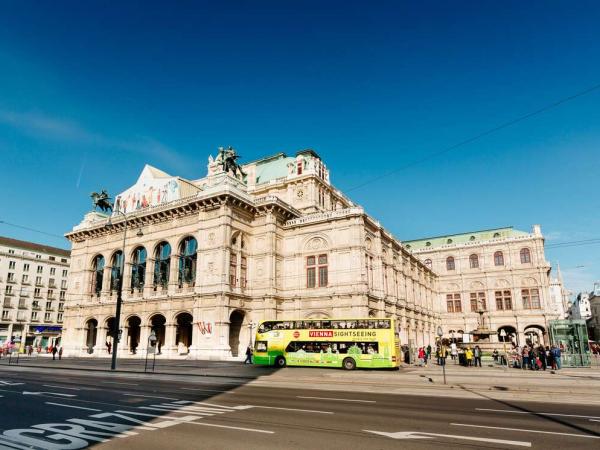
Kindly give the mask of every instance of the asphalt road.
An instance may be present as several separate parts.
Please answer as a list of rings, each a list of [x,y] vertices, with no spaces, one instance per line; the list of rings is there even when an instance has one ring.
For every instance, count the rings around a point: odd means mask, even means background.
[[[125,449],[242,448],[270,449],[321,448],[333,449],[462,448],[600,448],[600,405],[565,405],[553,403],[508,402],[483,398],[475,400],[319,390],[317,386],[298,385],[287,389],[248,385],[248,378],[129,374],[52,369],[4,367],[0,368],[0,450],[19,448],[74,449],[90,446]],[[362,372],[356,371],[355,376],[360,379]]]

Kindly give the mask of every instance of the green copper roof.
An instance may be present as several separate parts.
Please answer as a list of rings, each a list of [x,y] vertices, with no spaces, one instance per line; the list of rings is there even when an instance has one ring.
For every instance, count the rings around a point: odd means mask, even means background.
[[[269,157],[265,158],[246,165],[255,164],[256,166],[256,184],[264,183],[282,177],[287,177],[288,173],[288,164],[295,161],[295,158],[291,157],[287,157],[283,152]]]
[[[448,245],[460,244],[464,243],[482,241],[512,237],[525,236],[529,235],[529,233],[513,229],[512,227],[500,228],[476,231],[464,233],[440,236],[408,241],[403,241],[404,244],[415,250],[427,248],[433,248]]]

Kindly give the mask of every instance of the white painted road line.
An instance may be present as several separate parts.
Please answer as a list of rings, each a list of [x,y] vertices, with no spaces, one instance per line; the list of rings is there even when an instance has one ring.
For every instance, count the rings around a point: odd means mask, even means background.
[[[216,392],[229,394],[233,394],[233,392],[225,390],[210,389],[198,388],[181,388],[182,390],[193,391],[197,391]]]
[[[76,395],[74,394],[57,393],[51,392],[39,391],[41,392],[23,391],[22,394],[25,395],[48,395],[64,397],[76,397]]]
[[[59,406],[76,409],[92,411],[96,412],[100,412],[103,410],[98,409],[83,407],[76,406],[63,404],[51,402],[45,402],[45,404]]]
[[[82,389],[78,388],[67,387],[55,385],[43,385],[43,387],[57,388],[61,389],[72,390],[80,391]]]
[[[296,396],[297,398],[308,399],[324,400],[337,401],[353,402],[366,403],[376,403],[376,401],[370,400],[347,399],[339,398],[316,397],[310,396]]]
[[[310,410],[304,409],[289,408],[281,407],[264,406],[254,405],[247,405],[253,408],[271,409],[280,410],[282,410],[300,412],[314,413],[325,414],[334,414],[333,412],[329,411]]]
[[[124,396],[138,397],[151,398],[161,399],[172,400],[177,400],[179,399],[171,397],[155,396],[148,395],[134,394],[129,394],[125,393]]]
[[[600,439],[600,436],[587,435],[581,434],[569,433],[555,432],[549,431],[535,430],[515,428],[503,427],[489,426],[469,424],[451,423],[450,425],[456,426],[469,427],[480,428],[493,429],[513,431],[517,431],[531,433],[549,434],[554,435],[571,436],[576,437],[596,439]]]
[[[128,383],[118,382],[106,381],[102,381],[102,383],[109,384],[126,385],[134,386],[138,386],[140,384],[134,383]]]
[[[233,429],[237,430],[255,432],[269,434],[274,434],[274,431],[264,430],[246,428],[240,427],[221,425],[214,424],[210,424],[203,422],[186,422],[193,425],[196,425],[223,428],[229,429]]]
[[[451,438],[451,439],[475,441],[492,443],[528,447],[532,446],[531,442],[523,441],[517,441],[497,439],[479,437],[431,433],[427,432],[412,431],[392,432],[387,432],[368,430],[363,430],[363,431],[389,437],[393,439],[430,439],[436,437]]]
[[[600,416],[575,415],[575,414],[550,413],[538,412],[520,411],[510,410],[496,409],[478,408],[474,408],[478,411],[500,412],[504,413],[523,414],[533,415],[552,416],[556,416],[577,418],[600,419]]]

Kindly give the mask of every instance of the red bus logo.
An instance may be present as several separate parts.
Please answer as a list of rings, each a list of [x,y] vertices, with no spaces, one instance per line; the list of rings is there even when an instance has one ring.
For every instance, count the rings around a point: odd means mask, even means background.
[[[300,332],[298,331],[294,331],[293,336],[296,339],[300,337]]]
[[[322,337],[326,338],[333,337],[333,331],[331,330],[310,330],[309,333],[309,337]]]

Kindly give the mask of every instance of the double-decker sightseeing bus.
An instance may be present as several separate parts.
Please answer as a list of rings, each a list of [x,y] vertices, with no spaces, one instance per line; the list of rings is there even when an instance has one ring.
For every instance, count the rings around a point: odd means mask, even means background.
[[[292,366],[341,367],[348,370],[359,368],[397,368],[399,364],[399,337],[394,318],[369,319],[335,319],[263,321],[258,325],[254,351],[254,364],[273,365],[277,367]]]

